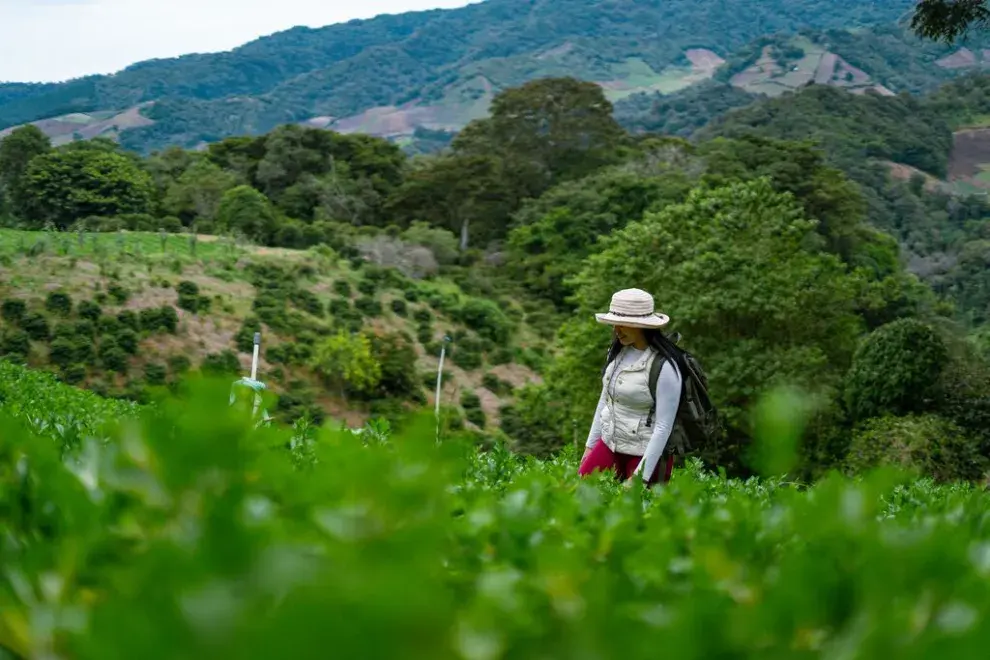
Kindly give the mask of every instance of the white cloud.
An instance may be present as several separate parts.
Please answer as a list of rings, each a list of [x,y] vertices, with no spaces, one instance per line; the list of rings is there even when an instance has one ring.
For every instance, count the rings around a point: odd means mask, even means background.
[[[95,73],[111,73],[141,60],[169,57],[196,52],[212,52],[228,50],[258,37],[301,25],[317,27],[357,18],[369,18],[379,14],[463,6],[471,0],[269,0],[32,0],[29,6],[25,0],[0,0],[0,81],[57,81]]]

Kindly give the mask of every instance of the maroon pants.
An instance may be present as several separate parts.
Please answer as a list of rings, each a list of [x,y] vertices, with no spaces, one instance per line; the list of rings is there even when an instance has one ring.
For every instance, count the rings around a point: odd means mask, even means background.
[[[631,478],[643,457],[613,452],[600,438],[591,451],[582,462],[579,471],[579,476],[587,476],[596,471],[614,470],[618,479],[624,481]],[[662,460],[656,467],[648,482],[650,486],[660,483],[668,483],[671,477],[674,461],[673,455],[668,455],[665,464]]]

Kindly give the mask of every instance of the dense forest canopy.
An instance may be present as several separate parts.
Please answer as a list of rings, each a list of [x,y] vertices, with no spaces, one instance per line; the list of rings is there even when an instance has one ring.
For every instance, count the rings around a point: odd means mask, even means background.
[[[849,61],[896,90],[915,91],[950,73],[931,63],[952,50],[945,46],[905,42],[901,28],[881,27],[877,36],[870,33],[877,26],[893,26],[913,4],[912,0],[861,3],[845,0],[829,3],[828,12],[809,0],[745,2],[738,0],[696,2],[636,0],[600,3],[583,0],[561,0],[552,3],[527,0],[488,0],[458,9],[390,15],[316,29],[296,28],[251,42],[229,52],[141,62],[110,76],[93,76],[57,84],[0,84],[0,129],[71,113],[90,113],[96,121],[108,121],[117,113],[140,107],[143,122],[127,116],[114,125],[125,145],[143,152],[175,145],[190,147],[234,135],[266,133],[278,125],[320,118],[346,118],[376,107],[402,106],[411,102],[427,107],[437,105],[470,119],[470,100],[542,77],[573,76],[606,84],[664,84],[670,67],[685,66],[687,49],[708,49],[716,56],[739,62],[739,51],[757,46],[766,35],[793,35],[803,31],[822,31]],[[922,55],[916,63],[908,54],[912,48]],[[649,81],[633,82],[644,74]]]

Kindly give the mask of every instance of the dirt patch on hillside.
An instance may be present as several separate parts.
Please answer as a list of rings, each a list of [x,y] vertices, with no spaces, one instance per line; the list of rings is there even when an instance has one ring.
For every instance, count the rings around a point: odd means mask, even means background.
[[[829,84],[833,80],[838,59],[838,55],[826,51],[823,55],[816,70],[814,77],[815,84]]]
[[[990,129],[973,129],[955,132],[953,150],[949,164],[949,180],[969,179],[984,172],[983,165],[990,163]]]
[[[713,73],[719,67],[725,63],[725,60],[711,50],[705,49],[689,49],[685,51],[685,57],[690,61],[693,68],[701,72]]]
[[[975,66],[978,62],[977,57],[974,52],[969,49],[964,47],[952,54],[935,61],[936,65],[946,69],[952,69],[969,68]]]
[[[572,42],[566,42],[563,44],[545,51],[536,56],[536,60],[542,60],[564,56],[572,51],[575,47]]]
[[[885,163],[888,167],[892,177],[902,181],[909,181],[915,176],[920,176],[924,178],[925,182],[925,189],[931,192],[939,191],[944,189],[943,182],[933,176],[914,167],[899,163],[889,161]]]
[[[93,115],[77,113],[31,122],[58,145],[81,139],[87,140],[97,137],[114,137],[122,131],[153,125],[155,122],[141,114],[141,110],[152,104],[146,103],[126,110],[105,119]],[[12,127],[0,132],[0,138],[4,137],[18,127]]]

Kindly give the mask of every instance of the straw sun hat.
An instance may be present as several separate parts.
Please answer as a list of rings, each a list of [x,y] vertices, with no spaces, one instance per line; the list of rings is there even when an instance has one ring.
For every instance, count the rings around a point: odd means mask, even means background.
[[[596,319],[603,324],[650,329],[661,328],[669,323],[669,317],[663,314],[656,313],[654,299],[649,293],[639,289],[628,289],[617,292],[613,295],[608,313],[596,314]]]

